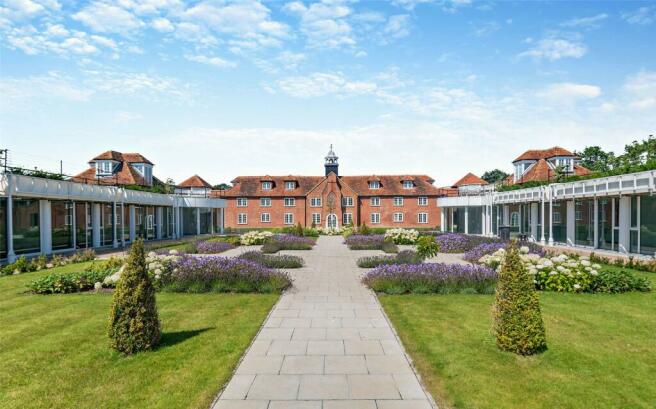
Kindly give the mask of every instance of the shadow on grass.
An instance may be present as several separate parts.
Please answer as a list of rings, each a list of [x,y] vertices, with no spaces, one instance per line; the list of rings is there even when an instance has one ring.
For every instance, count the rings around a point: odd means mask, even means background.
[[[183,342],[187,340],[203,333],[209,330],[215,329],[215,327],[208,327],[195,330],[184,331],[170,332],[166,332],[162,333],[160,341],[158,348],[162,348],[172,346]]]

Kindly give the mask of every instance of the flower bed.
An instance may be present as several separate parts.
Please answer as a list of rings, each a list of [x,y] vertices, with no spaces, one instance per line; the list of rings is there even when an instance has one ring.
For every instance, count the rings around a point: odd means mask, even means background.
[[[290,255],[268,255],[258,251],[249,251],[241,254],[238,258],[255,262],[269,268],[283,269],[286,268],[300,268],[305,264],[301,257]]]
[[[357,260],[357,265],[362,268],[374,268],[381,265],[404,264],[419,264],[423,262],[423,258],[414,251],[410,250],[404,250],[395,255],[391,256],[386,255],[362,257]]]
[[[316,229],[320,235],[329,235],[327,236],[339,235],[343,234],[344,230],[338,227],[319,227]]]
[[[442,253],[464,253],[483,243],[497,243],[503,240],[496,238],[479,236],[456,233],[444,233],[435,237],[435,240],[438,244]]]
[[[262,253],[275,253],[281,250],[311,250],[315,243],[313,239],[309,238],[286,234],[275,234],[262,247]]]
[[[273,233],[266,231],[250,231],[245,233],[240,236],[240,243],[243,245],[259,245],[263,244],[273,236]]]
[[[0,268],[0,276],[7,275],[12,275],[43,270],[66,265],[94,260],[96,256],[95,252],[91,249],[85,249],[87,250],[78,251],[67,257],[64,257],[60,255],[55,255],[48,259],[45,255],[29,260],[24,256],[20,256],[15,262],[6,265]]]
[[[123,263],[123,259],[112,258],[99,262],[95,262],[80,272],[64,273],[51,273],[40,278],[28,284],[28,288],[32,293],[39,294],[59,294],[79,292],[114,286],[102,285],[103,281],[117,272]]]
[[[396,228],[387,230],[384,236],[386,240],[389,240],[398,245],[408,245],[415,244],[419,237],[419,233],[417,230],[411,229]]]
[[[398,253],[398,247],[390,241],[386,241],[384,235],[380,234],[371,235],[353,234],[345,239],[345,243],[350,250],[381,250],[387,253]]]
[[[488,267],[477,265],[447,264],[440,263],[383,265],[367,273],[363,279],[363,283],[375,291],[390,294],[402,294],[411,293],[415,294],[430,293],[446,294],[451,293],[467,293],[488,294],[493,293],[497,276],[495,271]]]
[[[204,241],[200,241],[196,243],[196,247],[197,253],[202,254],[218,254],[236,247],[230,243],[221,241],[214,241],[206,240]]]
[[[501,241],[499,242],[483,243],[464,253],[463,259],[473,263],[478,263],[481,258],[486,255],[492,254],[500,249],[504,249],[511,243],[506,241]],[[534,243],[527,243],[522,246],[527,248],[529,253],[538,255],[544,257],[546,253],[542,247]]]
[[[563,254],[548,259],[537,254],[529,254],[529,248],[522,246],[521,251],[521,259],[528,274],[532,274],[537,289],[542,290],[562,292],[599,292],[614,293],[632,291],[650,291],[651,285],[648,280],[637,277],[627,271],[600,271],[601,265],[591,262],[586,258],[580,258]],[[505,249],[501,248],[492,254],[483,256],[479,261],[489,267],[498,269],[505,258]]]
[[[162,276],[162,285],[165,290],[176,292],[200,293],[205,292],[233,292],[244,293],[248,292],[265,293],[275,293],[280,292],[291,285],[291,281],[286,273],[276,271],[251,261],[238,258],[214,257],[203,257],[183,256],[172,264],[170,274]]]

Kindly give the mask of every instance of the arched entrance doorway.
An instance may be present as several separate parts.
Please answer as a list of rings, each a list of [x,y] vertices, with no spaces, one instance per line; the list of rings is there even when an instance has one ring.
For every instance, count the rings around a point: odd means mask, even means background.
[[[326,223],[326,227],[329,228],[337,228],[337,218],[335,214],[330,214],[327,216]]]

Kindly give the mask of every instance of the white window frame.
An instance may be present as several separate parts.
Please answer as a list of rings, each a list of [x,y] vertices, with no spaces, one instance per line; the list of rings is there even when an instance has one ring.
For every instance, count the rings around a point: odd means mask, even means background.
[[[310,201],[310,206],[313,207],[322,207],[322,198],[318,197],[320,198],[311,198]]]
[[[353,197],[349,197],[351,196],[347,197],[342,197],[342,206],[345,207],[353,207],[354,205],[354,201]]]
[[[246,213],[238,213],[237,218],[237,224],[242,225],[244,225],[248,223],[248,218]]]
[[[353,223],[353,217],[352,213],[348,212],[347,213],[343,213],[343,225],[345,226]]]
[[[236,201],[236,206],[239,207],[247,207],[248,203],[248,199],[246,198],[237,198]]]
[[[371,224],[380,224],[381,220],[381,214],[379,213],[371,213],[370,216],[370,220]]]
[[[380,181],[369,181],[369,189],[380,189]]]
[[[284,207],[295,207],[295,198],[284,197]]]
[[[396,206],[403,206],[404,204],[404,198],[401,196],[395,196],[393,199],[393,205]]]
[[[287,225],[293,225],[294,223],[294,214],[292,213],[284,213],[283,220],[284,224]]]
[[[273,186],[273,183],[270,181],[263,181],[262,184],[262,190],[271,190]]]
[[[272,202],[271,198],[267,197],[262,197],[264,198],[260,198],[260,207],[271,207],[272,203]]]
[[[401,212],[395,212],[393,215],[393,221],[397,223],[402,223],[404,220],[404,214]]]
[[[381,200],[380,197],[376,196],[370,198],[370,205],[373,207],[380,207]]]
[[[417,214],[417,222],[420,224],[428,224],[428,213],[426,212],[422,212]]]
[[[414,182],[411,180],[404,180],[403,183],[403,188],[406,189],[412,189],[414,186]]]
[[[419,196],[418,199],[418,206],[428,206],[428,197],[426,196]]]
[[[261,213],[260,215],[260,219],[261,223],[270,223],[270,213]]]
[[[316,225],[320,225],[321,223],[321,213],[312,213],[312,222]]]
[[[296,182],[294,181],[286,181],[284,182],[285,190],[292,190],[296,189]]]

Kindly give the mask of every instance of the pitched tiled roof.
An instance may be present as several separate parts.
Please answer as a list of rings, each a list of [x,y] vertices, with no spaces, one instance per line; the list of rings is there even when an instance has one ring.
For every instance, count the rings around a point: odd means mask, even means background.
[[[324,179],[324,176],[298,176],[294,175],[280,176],[273,176],[265,175],[263,176],[240,176],[231,181],[233,187],[224,191],[220,191],[219,195],[226,197],[258,197],[262,196],[267,197],[298,196],[303,196]],[[297,181],[297,187],[292,190],[285,189],[284,184],[285,181]],[[273,182],[273,188],[268,190],[262,190],[262,181],[268,181]]]
[[[513,182],[512,174],[509,178],[510,183],[524,183],[534,181],[546,181],[553,180],[556,175],[555,169],[544,159],[540,159],[540,160],[528,168],[528,169],[517,182]],[[589,169],[579,165],[574,165],[574,170],[573,175],[582,176],[592,173]]]
[[[489,183],[488,182],[470,172],[471,173],[468,173],[454,184],[452,187],[457,187],[469,185],[486,185]]]
[[[443,189],[432,186],[434,180],[426,175],[366,175],[362,176],[344,176],[338,178],[360,196],[423,195],[444,195]],[[269,197],[286,196],[304,196],[326,178],[322,176],[270,176],[246,176],[238,177],[232,181],[234,186],[230,189],[217,194],[227,197],[249,197],[265,196]],[[293,190],[285,190],[284,181],[297,181],[297,188]],[[262,190],[262,181],[273,181],[273,188],[269,190]],[[380,189],[369,189],[369,184],[367,183],[372,180],[380,181]],[[415,186],[409,190],[403,187],[403,180],[412,180]]]
[[[344,176],[339,178],[361,196],[382,196],[405,195],[439,195],[443,194],[442,189],[436,187],[431,184],[435,181],[427,175],[366,175],[364,176]],[[380,189],[370,189],[368,182],[372,180],[376,180],[380,181]],[[403,187],[403,181],[412,180],[415,187],[408,189]]]
[[[560,147],[556,146],[551,148],[542,150],[529,150],[525,152],[514,160],[513,163],[521,160],[532,160],[547,159],[558,156],[576,156],[572,152]]]
[[[212,185],[211,185],[201,177],[197,175],[193,175],[176,186],[183,188],[212,188]]]
[[[130,166],[122,161],[115,175],[101,177],[97,177],[95,167],[91,167],[83,172],[73,177],[72,180],[76,182],[87,183],[107,184],[112,185],[116,184],[123,185],[145,185],[144,178],[135,170]]]
[[[123,153],[115,151],[110,150],[102,153],[92,159],[92,161],[99,160],[114,160],[120,162],[125,161],[129,163],[145,163],[153,165],[154,164],[142,155],[138,153]]]

